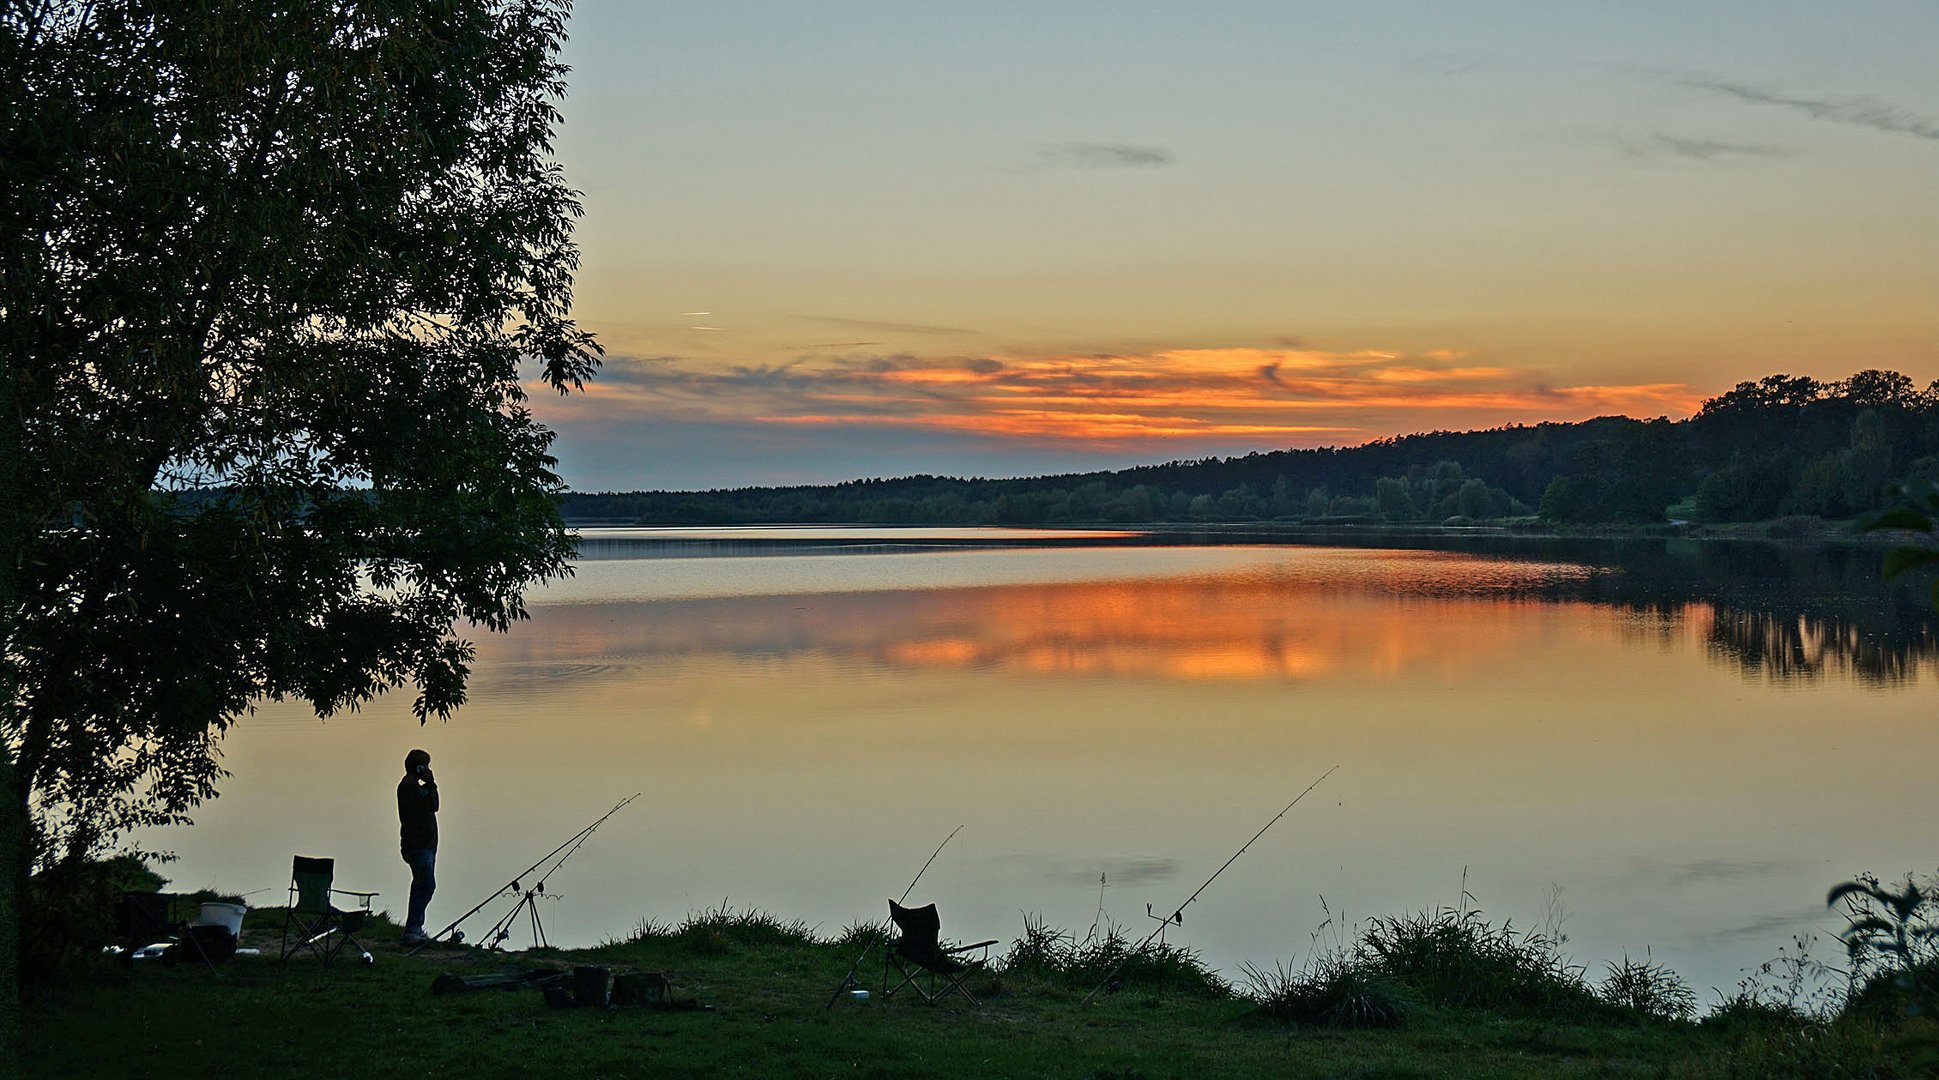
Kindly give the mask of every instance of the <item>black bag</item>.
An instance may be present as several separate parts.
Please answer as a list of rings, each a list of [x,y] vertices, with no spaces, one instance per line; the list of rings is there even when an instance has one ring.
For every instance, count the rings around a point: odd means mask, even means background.
[[[237,948],[237,938],[224,926],[212,924],[190,924],[184,927],[182,940],[170,946],[163,954],[163,964],[173,965],[184,959],[194,959],[197,951],[210,962],[217,962],[233,956]]]

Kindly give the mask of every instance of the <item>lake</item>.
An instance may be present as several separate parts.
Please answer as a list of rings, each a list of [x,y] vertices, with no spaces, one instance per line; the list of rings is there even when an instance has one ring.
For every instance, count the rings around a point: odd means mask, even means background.
[[[1599,977],[1607,960],[1648,955],[1682,972],[1706,1001],[1800,934],[1837,928],[1821,902],[1828,887],[1858,872],[1933,871],[1939,807],[1935,624],[1914,593],[1880,586],[1874,552],[1674,539],[1595,544],[1488,536],[1286,544],[1260,533],[825,529],[586,529],[575,577],[532,591],[532,619],[505,636],[481,636],[470,701],[450,722],[417,727],[405,693],[323,722],[301,704],[265,703],[224,741],[229,778],[192,828],[151,832],[144,843],[182,856],[166,870],[180,888],[212,885],[281,904],[291,854],[335,856],[340,886],[383,890],[379,903],[401,914],[409,877],[397,854],[393,788],[411,746],[431,752],[444,798],[435,928],[451,920],[628,794],[643,791],[550,880],[539,910],[553,944],[586,944],[724,904],[805,920],[825,933],[883,916],[943,839],[960,826],[910,897],[939,905],[947,937],[1014,939],[1026,913],[1081,934],[1103,917],[1142,937],[1147,908],[1170,912],[1314,778],[1340,767],[1210,886],[1167,937],[1225,971],[1305,957],[1321,924],[1466,902],[1523,927],[1559,923],[1570,953]],[[509,899],[465,925],[475,941]]]

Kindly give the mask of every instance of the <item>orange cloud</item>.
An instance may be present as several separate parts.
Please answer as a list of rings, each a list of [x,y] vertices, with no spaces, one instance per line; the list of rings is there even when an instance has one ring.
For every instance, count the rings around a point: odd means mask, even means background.
[[[547,417],[620,422],[671,419],[834,427],[908,427],[1026,441],[1181,449],[1180,443],[1312,445],[1430,429],[1456,429],[1545,420],[1573,420],[1614,413],[1643,416],[1691,414],[1702,396],[1682,383],[1549,386],[1531,372],[1479,363],[1455,348],[1416,353],[1231,347],[1106,354],[1002,355],[971,358],[912,357],[808,358],[772,365],[723,365],[671,358],[610,360],[588,393],[551,404]]]

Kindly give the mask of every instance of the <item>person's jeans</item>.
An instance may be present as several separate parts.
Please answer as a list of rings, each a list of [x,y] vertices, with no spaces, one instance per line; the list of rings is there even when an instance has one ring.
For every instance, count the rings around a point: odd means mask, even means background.
[[[423,934],[427,908],[435,889],[435,849],[419,849],[402,852],[403,859],[410,866],[412,873],[407,920],[404,932],[408,935]]]

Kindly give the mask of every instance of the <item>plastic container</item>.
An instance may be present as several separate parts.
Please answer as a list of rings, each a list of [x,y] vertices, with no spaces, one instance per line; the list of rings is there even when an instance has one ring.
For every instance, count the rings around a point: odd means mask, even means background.
[[[198,924],[220,926],[224,928],[233,936],[239,938],[242,921],[247,909],[244,905],[214,902],[200,904]]]
[[[851,1000],[858,1002],[866,1002],[870,1000],[870,992],[866,989],[856,989],[848,991],[848,995]]]

